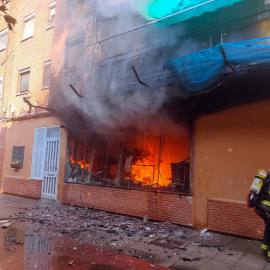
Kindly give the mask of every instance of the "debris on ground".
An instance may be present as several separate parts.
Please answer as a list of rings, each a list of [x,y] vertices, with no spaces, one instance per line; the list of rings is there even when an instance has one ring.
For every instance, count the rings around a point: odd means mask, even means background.
[[[194,259],[186,258],[185,257],[181,259],[184,261],[191,261],[189,262],[194,261],[198,261],[202,259],[198,257],[192,258]]]
[[[16,212],[12,218],[21,223],[25,223],[26,229],[26,233],[30,234],[27,228],[30,228],[40,235],[46,235],[50,233],[58,237],[67,236],[88,244],[114,251],[148,261],[152,263],[160,264],[166,261],[172,264],[180,258],[184,261],[188,261],[195,262],[201,260],[200,256],[203,248],[218,248],[223,250],[223,246],[219,245],[219,235],[209,232],[202,233],[191,228],[181,226],[167,222],[158,222],[149,220],[148,215],[141,218],[131,217],[99,210],[80,207],[76,207],[72,205],[62,205],[54,203],[37,205]],[[67,265],[73,266],[74,262],[70,260]],[[191,251],[194,258],[188,258]],[[76,250],[76,245],[70,248]],[[211,241],[210,245],[207,241]],[[193,240],[200,240],[195,242]]]
[[[208,228],[206,228],[200,231],[201,234],[205,234],[207,232]]]
[[[5,229],[9,227],[12,223],[12,221],[9,220],[5,221],[5,223],[0,227],[4,229]]]
[[[68,263],[69,266],[72,266],[74,264],[73,260],[69,260]]]

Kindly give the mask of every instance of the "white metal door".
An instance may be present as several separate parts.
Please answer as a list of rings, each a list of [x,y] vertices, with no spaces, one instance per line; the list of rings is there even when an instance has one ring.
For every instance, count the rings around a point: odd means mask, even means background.
[[[42,197],[52,199],[56,199],[57,191],[58,174],[59,156],[59,152],[60,138],[48,138],[47,136],[46,141],[46,148],[44,170],[42,185]]]

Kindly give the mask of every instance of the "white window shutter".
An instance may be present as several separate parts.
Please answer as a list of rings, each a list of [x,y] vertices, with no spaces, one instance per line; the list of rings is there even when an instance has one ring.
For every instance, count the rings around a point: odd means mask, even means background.
[[[34,33],[34,28],[35,18],[32,18],[27,21],[25,21],[25,23],[24,34],[23,39],[25,39],[29,37],[32,37]]]
[[[46,128],[37,128],[36,127],[35,132],[33,147],[32,165],[31,170],[31,179],[34,179],[43,180],[43,164],[45,148]]]

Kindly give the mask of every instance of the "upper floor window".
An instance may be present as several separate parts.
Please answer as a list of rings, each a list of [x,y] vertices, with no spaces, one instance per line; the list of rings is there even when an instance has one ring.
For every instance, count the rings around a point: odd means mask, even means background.
[[[48,88],[50,86],[50,82],[51,68],[51,61],[46,61],[44,64],[44,68],[43,83],[43,88]]]
[[[25,92],[29,91],[29,87],[30,73],[30,68],[29,68],[19,71],[20,79],[19,77],[20,81],[20,89],[19,89],[21,93],[24,92]]]
[[[33,36],[34,32],[35,13],[32,14],[24,18],[24,31],[23,40]]]
[[[66,48],[66,67],[68,70],[72,70],[81,68],[83,67],[84,59],[84,45],[85,47],[84,40],[84,35],[79,35],[81,36],[75,37],[67,41]]]
[[[3,77],[0,77],[0,98],[2,98],[3,82]]]
[[[8,29],[6,29],[0,32],[0,51],[5,49],[6,48],[7,40]]]
[[[55,20],[55,11],[56,1],[53,2],[49,4],[50,12],[49,23],[56,21]]]

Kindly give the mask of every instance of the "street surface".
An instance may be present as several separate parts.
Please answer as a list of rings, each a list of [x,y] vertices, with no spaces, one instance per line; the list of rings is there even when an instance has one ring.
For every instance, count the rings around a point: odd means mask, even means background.
[[[37,200],[4,194],[0,194],[0,227],[4,225],[9,220],[13,222],[6,228],[0,228],[0,265],[0,270],[37,269],[42,270],[47,269],[125,269],[129,270],[160,269],[216,269],[221,270],[229,269],[236,270],[261,269],[270,270],[270,264],[266,262],[266,258],[260,252],[260,242],[212,233],[206,230],[201,232],[188,228],[164,222],[149,221],[146,217],[142,219],[120,215],[98,210],[58,204],[48,200]]]

